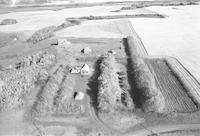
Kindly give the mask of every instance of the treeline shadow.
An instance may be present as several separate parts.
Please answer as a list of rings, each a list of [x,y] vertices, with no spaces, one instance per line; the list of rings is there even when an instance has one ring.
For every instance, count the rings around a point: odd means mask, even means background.
[[[134,70],[133,66],[134,64],[133,65],[132,55],[135,53],[132,53],[136,51],[133,51],[134,48],[129,47],[134,45],[129,45],[128,42],[127,38],[123,38],[123,43],[126,55],[128,56],[127,59],[127,74],[128,80],[131,90],[129,91],[132,99],[134,103],[136,108],[140,108],[142,105],[143,101],[143,97],[137,87]]]
[[[96,62],[94,66],[94,72],[92,76],[91,77],[90,79],[89,77],[89,81],[87,85],[88,85],[89,89],[87,91],[88,96],[89,94],[90,99],[90,103],[97,112],[98,110],[98,78],[100,75],[100,64],[102,60],[102,57],[100,57]]]

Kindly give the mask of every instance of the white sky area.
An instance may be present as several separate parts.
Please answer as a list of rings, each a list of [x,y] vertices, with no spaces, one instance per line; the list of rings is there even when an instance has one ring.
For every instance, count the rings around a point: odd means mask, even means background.
[[[55,5],[59,4],[57,5],[61,4],[65,4],[76,3],[92,3],[107,2],[114,2],[129,1],[145,1],[143,0],[52,0],[51,2],[44,4],[47,5],[52,5],[57,4]],[[10,4],[12,5],[10,6],[14,6],[18,4],[19,1],[20,3],[20,0],[11,0]],[[150,0],[145,0],[148,1],[152,1]],[[33,1],[35,0],[31,0],[29,1]]]
[[[127,1],[143,1],[145,0],[83,0],[81,1],[89,3],[102,2],[114,2]],[[151,0],[147,0],[145,1],[150,1]]]
[[[200,24],[200,5],[193,6],[161,7],[149,7],[148,9],[158,12],[158,13],[167,15],[168,17],[164,19],[136,18],[131,20],[134,28],[141,38],[150,55],[166,55],[173,56],[179,59],[184,66],[200,81]]]

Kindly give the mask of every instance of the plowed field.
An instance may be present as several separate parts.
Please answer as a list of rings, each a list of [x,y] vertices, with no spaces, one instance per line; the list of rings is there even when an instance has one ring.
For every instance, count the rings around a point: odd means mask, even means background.
[[[165,108],[166,112],[178,112],[182,113],[193,112],[197,110],[197,106],[195,104],[192,100],[187,93],[186,89],[182,86],[180,81],[175,77],[170,69],[166,63],[161,59],[146,59],[146,62],[151,69],[153,68],[154,72],[155,72],[156,80],[157,85],[159,86],[161,91],[164,96],[166,106]]]

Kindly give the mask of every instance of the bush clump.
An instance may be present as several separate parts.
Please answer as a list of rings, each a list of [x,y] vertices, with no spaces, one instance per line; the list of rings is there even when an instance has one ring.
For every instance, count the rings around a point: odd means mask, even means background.
[[[18,23],[16,19],[5,19],[1,21],[0,25],[8,25],[17,24]]]
[[[50,27],[46,27],[41,29],[37,31],[26,41],[31,42],[34,44],[40,41],[44,40],[53,36],[54,36],[54,31],[56,30],[56,26],[48,26]]]
[[[66,22],[71,23],[73,25],[80,25],[82,20],[80,19],[82,18],[78,19],[80,18],[75,18],[71,17],[73,18],[66,18]]]
[[[19,57],[19,62],[16,63],[15,68],[18,69],[34,65],[43,66],[47,66],[51,64],[55,59],[55,55],[52,53],[46,51],[43,51],[39,52],[35,54],[21,57],[20,59]]]
[[[67,21],[61,24],[62,25],[57,26],[55,31],[58,31],[68,27],[73,26],[73,24]]]

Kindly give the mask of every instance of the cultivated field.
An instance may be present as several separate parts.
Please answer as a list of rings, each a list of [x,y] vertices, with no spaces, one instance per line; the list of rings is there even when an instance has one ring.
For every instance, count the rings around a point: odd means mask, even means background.
[[[166,102],[165,112],[178,112],[182,113],[187,112],[192,112],[196,111],[198,107],[195,104],[192,97],[191,99],[188,94],[186,88],[185,89],[175,75],[173,75],[173,73],[166,62],[164,60],[160,59],[146,59],[146,63],[152,67],[155,72],[157,81],[157,85],[160,89],[161,90],[163,95]]]

